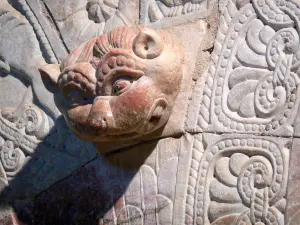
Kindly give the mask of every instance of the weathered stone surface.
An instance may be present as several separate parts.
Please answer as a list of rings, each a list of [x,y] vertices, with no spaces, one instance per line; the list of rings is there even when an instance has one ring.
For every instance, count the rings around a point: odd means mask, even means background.
[[[218,2],[215,0],[190,0],[186,1],[158,0],[141,0],[141,13],[140,22],[146,24],[163,24],[167,26],[173,25],[184,22],[188,20],[202,19],[206,19],[210,14],[212,12],[213,8],[217,6]]]
[[[58,59],[51,58],[49,51],[51,50],[49,45],[40,46],[39,41],[43,42],[45,35],[39,27],[39,23],[28,6],[25,1],[20,1],[18,6],[22,8],[21,12],[25,14],[29,21],[6,1],[0,1],[0,24],[1,28],[0,37],[0,59],[1,89],[0,93],[1,97],[0,133],[1,167],[4,173],[3,177],[6,181],[15,182],[22,186],[22,190],[16,190],[9,195],[22,198],[26,196],[33,196],[48,188],[51,185],[67,176],[76,169],[95,157],[97,153],[92,144],[88,144],[81,141],[74,137],[66,128],[65,122],[60,118],[58,120],[59,112],[54,104],[53,98],[44,88],[37,69],[42,64],[46,61],[54,62]],[[48,54],[47,52],[44,47],[49,49]]]
[[[118,224],[122,223],[147,224],[152,224],[159,220],[159,224],[170,224],[174,217],[178,222],[183,220],[184,216],[183,201],[185,201],[185,188],[187,185],[188,175],[188,168],[183,166],[189,162],[188,156],[190,151],[191,137],[177,139],[166,139],[159,141],[153,141],[149,143],[126,149],[122,152],[108,155],[98,158],[74,173],[70,178],[54,186],[40,196],[33,204],[31,208],[30,219],[29,223],[35,222],[37,224],[78,224],[88,222],[92,224]],[[26,208],[24,212],[20,212],[22,216],[26,213]],[[65,215],[58,217],[54,215]]]
[[[49,91],[53,92],[58,107],[64,116],[70,129],[81,139],[99,144],[110,142],[125,142],[135,140],[144,140],[158,130],[162,130],[170,116],[183,79],[183,65],[184,56],[183,51],[171,35],[161,30],[155,30],[145,26],[131,27],[122,26],[108,33],[92,39],[75,49],[60,65],[54,64],[47,64],[39,68],[44,83]]]
[[[293,140],[292,149],[290,155],[291,155],[290,166],[289,180],[288,184],[287,199],[287,205],[286,209],[285,218],[286,219],[285,224],[291,225],[295,225],[299,223],[300,219],[299,211],[300,207],[299,202],[300,197],[299,194],[299,180],[300,182],[298,170],[299,170],[299,145],[300,141],[298,137]]]
[[[296,0],[77,0],[64,1],[51,0],[0,0],[0,224],[134,224],[261,225],[296,225],[300,224],[299,185],[299,89],[299,38],[300,2]],[[161,79],[154,79],[152,88],[172,81],[162,71],[168,67],[173,67],[173,76],[182,77],[179,83],[170,84],[166,90],[175,89],[179,92],[172,96],[172,108],[164,125],[159,128],[149,138],[96,145],[78,139],[71,132],[56,106],[51,93],[45,89],[37,69],[46,64],[61,64],[68,54],[76,55],[76,48],[89,40],[111,31],[122,30],[137,30],[142,37],[139,42],[143,44],[157,41],[151,32],[166,33],[174,38],[175,45],[164,37],[164,46],[168,46],[168,55],[157,74],[162,75]],[[132,103],[139,98],[141,103],[154,97],[155,93],[148,89],[149,99],[135,94],[132,102],[124,101],[129,105],[119,112],[119,116],[124,122],[135,123],[138,118],[125,116]],[[110,37],[113,48],[126,39],[126,34]],[[160,62],[149,58],[147,71],[154,71]],[[74,60],[69,58],[67,65],[74,68]],[[182,61],[175,63],[178,55],[182,56]],[[102,69],[107,62],[102,58]],[[97,153],[96,148],[101,151],[110,153]],[[80,116],[79,122],[86,122]],[[119,28],[124,25],[132,28]],[[131,127],[124,127],[129,132]]]
[[[19,212],[22,217],[27,217],[28,223],[45,224],[79,224],[87,221],[93,224],[118,224],[122,223],[139,224],[192,224],[194,220],[201,224],[221,224],[229,220],[238,224],[242,221],[252,224],[261,221],[272,221],[276,224],[284,224],[284,212],[286,201],[286,196],[290,150],[292,140],[285,138],[263,137],[244,135],[224,135],[201,134],[194,136],[188,135],[179,139],[166,139],[152,142],[127,149],[121,152],[100,157],[77,171],[68,179],[50,188],[35,200],[29,209],[23,209]],[[58,217],[54,215],[62,215]]]
[[[200,79],[196,85],[187,123],[187,129],[193,132],[205,131],[214,132],[254,133],[268,135],[294,136],[294,122],[298,109],[297,88],[298,80],[299,30],[293,26],[299,23],[298,17],[290,16],[298,12],[297,4],[290,1],[256,1],[246,4],[235,4],[229,0],[227,5],[223,8],[218,32],[215,43],[210,66],[206,73],[206,79]]]

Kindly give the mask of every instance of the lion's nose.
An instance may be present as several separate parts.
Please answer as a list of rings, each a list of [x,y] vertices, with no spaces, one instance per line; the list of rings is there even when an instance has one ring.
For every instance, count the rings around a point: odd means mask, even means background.
[[[115,123],[112,112],[110,107],[110,103],[109,102],[112,97],[108,96],[99,96],[94,99],[94,101],[88,117],[87,122],[90,126],[94,126],[97,127],[100,125],[102,126],[104,131],[108,129],[109,128],[113,128],[115,127]]]

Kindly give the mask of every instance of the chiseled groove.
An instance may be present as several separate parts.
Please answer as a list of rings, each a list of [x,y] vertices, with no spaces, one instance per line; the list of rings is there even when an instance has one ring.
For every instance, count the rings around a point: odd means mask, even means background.
[[[58,61],[46,35],[44,31],[36,17],[27,3],[26,0],[18,0],[25,14],[25,15],[29,22],[31,24],[36,35],[38,40],[45,50],[49,58],[51,64],[52,63],[57,63]]]
[[[42,1],[44,5],[46,10],[52,21],[55,26],[57,33],[58,31],[59,37],[62,43],[65,48],[65,50],[69,53],[70,53],[70,49],[67,46],[64,40],[65,39],[63,39],[58,26],[57,23],[54,18],[50,10],[47,5],[44,1],[45,0],[39,0]]]

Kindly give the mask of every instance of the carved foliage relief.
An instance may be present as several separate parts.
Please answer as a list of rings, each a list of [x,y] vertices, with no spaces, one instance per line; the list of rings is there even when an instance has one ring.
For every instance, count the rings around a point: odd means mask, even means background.
[[[154,150],[148,144],[132,147],[126,152],[113,154],[104,158],[101,157],[74,173],[71,177],[46,191],[35,201],[33,213],[36,222],[50,224],[55,222],[66,223],[67,219],[73,217],[72,221],[77,223],[89,221],[100,224],[119,224],[123,223],[140,224],[178,224],[217,225],[221,224],[232,225],[272,224],[283,225],[286,202],[287,179],[290,155],[291,139],[270,137],[259,137],[251,135],[225,135],[200,134],[176,139],[166,139],[158,141]],[[131,160],[139,154],[147,158],[139,168]],[[59,215],[64,212],[65,217],[57,218],[54,215]]]
[[[299,39],[300,3],[295,0],[219,0],[140,0],[140,23],[163,27],[206,17],[218,2],[221,11],[220,22],[208,70],[198,78],[186,118],[186,134],[178,139],[168,138],[153,142],[153,146],[148,142],[102,156],[88,163],[96,156],[95,145],[77,139],[71,132],[56,107],[51,94],[44,88],[37,69],[47,63],[59,63],[73,49],[80,44],[103,33],[114,34],[111,30],[116,27],[133,24],[125,15],[138,9],[125,10],[124,1],[112,0],[87,0],[69,1],[47,0],[0,1],[0,189],[15,199],[22,200],[41,194],[34,201],[31,208],[21,207],[36,224],[87,224],[138,224],[261,225],[265,224],[280,225],[286,224],[289,218],[285,218],[290,155],[292,139],[277,136],[293,137],[294,123],[299,104],[298,96],[300,47]],[[118,59],[127,65],[130,60],[119,57],[98,57],[98,69],[101,76],[106,69],[108,74],[117,67]],[[75,80],[74,71],[65,69],[66,75]],[[6,85],[11,89],[8,94],[3,89]],[[141,41],[150,40],[146,33]],[[135,120],[132,115],[124,121]],[[115,35],[122,41],[123,35]],[[79,63],[70,59],[70,64]],[[102,54],[93,49],[92,53]],[[154,75],[150,68],[149,76]],[[126,49],[131,52],[132,45]],[[168,39],[167,44],[174,46]],[[128,84],[128,80],[124,79],[123,83]],[[125,132],[131,131],[125,126]],[[131,29],[142,29],[137,26]]]
[[[238,135],[234,136],[224,136],[204,135],[203,139],[203,143],[207,142],[207,147],[201,156],[196,152],[202,149],[193,148],[192,160],[190,170],[199,172],[190,173],[189,182],[187,189],[185,224],[229,224],[233,225],[250,224],[284,224],[284,212],[286,204],[285,198],[287,185],[288,166],[290,149],[288,149],[290,142],[286,139],[280,139]],[[202,141],[196,136],[195,142]]]
[[[60,119],[61,126],[50,129],[51,123],[46,115],[41,109],[34,105],[24,105],[26,106],[16,109],[23,114],[13,117],[10,110],[16,112],[14,108],[10,109],[6,108],[1,111],[0,122],[0,158],[1,164],[0,169],[4,184],[8,184],[10,181],[23,187],[22,191],[15,189],[9,191],[9,196],[22,197],[35,195],[42,191],[58,180],[63,178],[87,161],[95,156],[95,148],[90,144],[86,144],[77,139],[67,130],[63,120]]]
[[[173,223],[177,190],[176,179],[168,179],[171,177],[175,178],[180,173],[179,168],[179,156],[183,141],[182,139],[174,139],[168,138],[155,143],[156,147],[153,151],[153,143],[133,147],[128,151],[121,154],[114,154],[107,156],[101,156],[89,164],[83,167],[76,172],[69,178],[57,185],[52,187],[37,198],[32,214],[36,223],[41,224],[66,224],[72,217],[72,222],[79,224],[89,222],[93,224],[159,224],[164,225]],[[141,158],[147,157],[139,167],[140,160],[135,157],[140,154]],[[57,218],[55,215],[61,215],[63,212],[65,216]],[[57,195],[58,191],[62,194]],[[172,142],[172,146],[168,145]],[[44,204],[47,200],[48,204]]]
[[[191,124],[190,129],[228,131],[254,133],[279,134],[293,135],[292,123],[296,113],[298,104],[296,100],[299,68],[299,31],[298,27],[299,5],[296,1],[275,1],[255,0],[250,3],[246,1],[239,5],[228,0],[227,6],[223,8],[223,12],[220,18],[220,24],[212,55],[212,61],[208,72],[200,106],[197,127]]]
[[[181,22],[189,18],[204,18],[210,14],[212,9],[216,4],[217,1],[213,0],[185,0],[181,1],[173,0],[151,0],[149,1],[145,0],[141,0],[141,23],[149,24],[157,22],[161,23],[166,19],[171,19],[176,17],[181,18]]]
[[[19,0],[10,2],[0,1],[0,81],[1,88],[0,119],[0,141],[1,181],[4,185],[13,182],[23,186],[22,191],[13,190],[11,195],[22,197],[36,195],[57,181],[63,178],[89,160],[96,156],[96,151],[92,144],[85,143],[75,138],[66,128],[65,122],[59,118],[60,114],[55,105],[52,97],[44,88],[37,69],[41,65],[47,62],[59,62],[61,58],[67,51],[55,28],[47,21],[42,9],[42,4],[36,4],[32,1]]]

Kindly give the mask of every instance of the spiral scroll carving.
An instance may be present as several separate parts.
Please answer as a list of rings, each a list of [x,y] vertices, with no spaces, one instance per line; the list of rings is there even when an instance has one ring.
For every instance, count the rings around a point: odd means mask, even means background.
[[[236,219],[235,225],[241,225],[248,221],[251,225],[259,222],[267,224],[282,224],[283,218],[283,214],[277,207],[278,202],[284,201],[287,182],[288,158],[282,145],[268,139],[260,138],[241,138],[229,138],[218,142],[206,149],[201,159],[197,181],[194,208],[195,217],[196,224],[218,224],[222,219],[225,211],[229,214],[231,213],[235,215]]]
[[[299,4],[293,1],[255,0],[239,7],[230,0],[224,9],[221,18],[219,31],[216,39],[212,62],[208,72],[207,82],[203,94],[202,106],[200,106],[198,123],[199,129],[204,130],[233,131],[251,133],[278,134],[293,135],[293,126],[291,122],[295,117],[298,107],[297,96],[299,80],[300,53],[299,32],[298,28],[300,15]],[[205,96],[210,96],[209,101]]]
[[[145,15],[143,12],[141,17],[142,23],[151,23],[160,22],[165,19],[179,17],[188,18],[197,17],[204,18],[209,15],[217,1],[213,0],[182,0],[184,1],[178,0],[149,0],[151,1],[146,0],[142,0],[141,3],[142,9],[145,10]]]
[[[4,145],[1,148],[0,155],[2,164],[4,169],[9,176],[13,176],[17,174],[22,167],[24,163],[25,159],[25,156],[23,152],[19,148],[15,148],[14,143],[11,141],[6,141]]]

